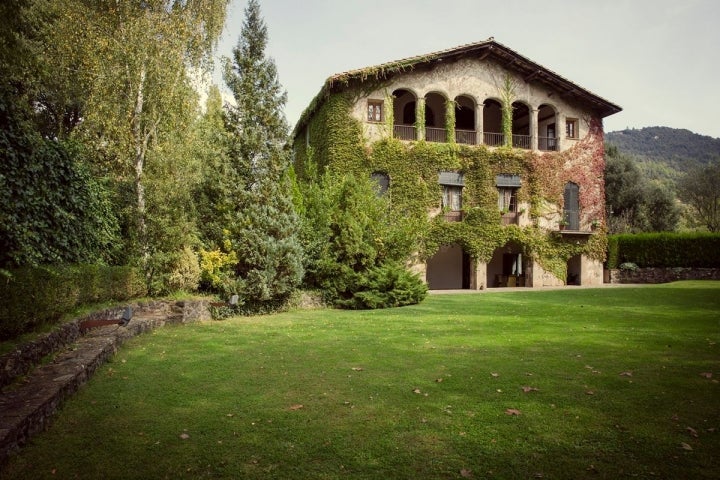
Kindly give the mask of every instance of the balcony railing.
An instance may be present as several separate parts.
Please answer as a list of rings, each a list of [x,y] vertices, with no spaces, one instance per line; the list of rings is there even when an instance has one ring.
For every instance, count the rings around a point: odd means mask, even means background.
[[[393,132],[394,138],[401,140],[413,141],[417,139],[416,128],[412,125],[393,125]],[[458,130],[455,130],[455,142],[461,144],[474,145],[478,144],[478,136],[479,132],[472,130]],[[431,142],[444,143],[448,141],[447,132],[444,128],[430,127],[425,127],[425,137],[426,141]],[[490,147],[499,147],[504,145],[504,134],[493,132],[480,132],[483,144]],[[555,151],[559,150],[559,143],[557,137],[538,137],[538,150],[543,151]],[[533,136],[529,135],[522,135],[512,134],[512,147],[522,149],[531,149]]]
[[[456,143],[464,144],[475,145],[477,140],[477,132],[473,130],[456,130],[455,133]]]
[[[449,211],[444,214],[444,219],[448,222],[458,222],[462,221],[463,217],[462,211],[457,210],[459,211]]]
[[[500,133],[484,132],[483,137],[485,145],[493,147],[503,146],[504,142],[504,134]]]
[[[394,138],[402,140],[407,140],[411,141],[416,140],[415,126],[409,125],[394,125],[393,131],[394,135]]]
[[[531,136],[527,135],[519,135],[513,134],[512,137],[513,147],[523,149],[530,149]]]
[[[519,215],[515,212],[510,212],[502,214],[501,219],[501,224],[504,225],[518,225],[519,221]]]
[[[440,142],[442,143],[447,141],[447,134],[445,129],[443,128],[430,127],[426,127],[425,132],[426,137],[426,141],[431,142]]]
[[[553,137],[538,137],[538,149],[542,151],[556,151],[558,148],[558,143],[557,138]]]

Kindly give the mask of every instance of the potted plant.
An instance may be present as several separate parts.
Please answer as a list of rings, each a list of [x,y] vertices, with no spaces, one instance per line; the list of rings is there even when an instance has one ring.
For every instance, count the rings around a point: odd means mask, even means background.
[[[569,224],[569,222],[564,218],[559,221],[559,230],[564,230]]]

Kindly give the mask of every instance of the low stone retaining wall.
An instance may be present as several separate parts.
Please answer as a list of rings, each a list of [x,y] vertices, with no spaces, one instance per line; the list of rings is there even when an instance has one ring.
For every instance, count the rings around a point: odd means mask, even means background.
[[[609,271],[609,283],[626,284],[650,284],[667,283],[680,280],[720,280],[720,268],[685,268],[678,267],[674,268],[639,268],[635,270],[629,270],[613,269]]]
[[[81,335],[79,325],[82,321],[107,319],[120,320],[126,306],[120,306],[98,311],[59,326],[52,331],[20,346],[10,353],[0,356],[0,389],[13,382],[15,378],[25,374],[45,357],[76,341]],[[183,323],[210,319],[207,301],[179,301],[175,302],[157,301],[142,303],[128,304],[133,308],[134,316],[139,317],[151,315],[164,317],[168,322]]]
[[[64,400],[89,380],[98,367],[114,355],[119,347],[126,339],[169,323],[189,323],[211,319],[207,300],[170,302],[160,301],[130,305],[133,309],[133,318],[127,326],[121,327],[114,325],[95,328],[82,335],[78,324],[84,320],[120,319],[125,306],[100,311],[64,324],[53,331],[0,357],[0,466],[8,455],[22,446],[33,435],[47,428],[55,412]],[[51,362],[40,366],[41,361],[52,354],[56,355]]]

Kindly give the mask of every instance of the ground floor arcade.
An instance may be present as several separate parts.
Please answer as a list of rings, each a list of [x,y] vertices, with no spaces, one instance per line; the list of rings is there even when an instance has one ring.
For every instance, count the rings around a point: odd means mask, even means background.
[[[584,255],[578,255],[567,260],[567,276],[562,279],[547,271],[536,261],[524,254],[520,245],[511,242],[495,250],[490,261],[486,263],[473,260],[458,244],[441,246],[437,253],[417,269],[424,277],[431,290],[469,289],[533,287],[573,285],[599,285],[603,283],[603,264]]]

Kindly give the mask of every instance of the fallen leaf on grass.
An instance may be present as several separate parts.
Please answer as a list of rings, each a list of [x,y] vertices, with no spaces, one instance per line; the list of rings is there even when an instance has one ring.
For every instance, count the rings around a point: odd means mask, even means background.
[[[700,373],[700,376],[707,379],[711,379],[713,375],[711,372],[702,372],[704,373]]]
[[[411,391],[416,394],[420,394],[422,393],[420,389],[418,388],[416,388]]]
[[[693,428],[688,426],[686,430],[692,436],[696,438],[698,438],[698,432]]]
[[[180,439],[186,440],[190,438],[189,434],[185,433],[180,434]]]
[[[682,441],[681,446],[684,450],[691,451],[694,449],[688,444]]]
[[[622,372],[618,375],[623,376],[632,377],[633,375],[634,374],[630,371],[624,371],[626,372]]]
[[[507,415],[514,416],[518,416],[522,414],[521,411],[517,410],[518,409],[508,408],[510,409],[506,409],[505,414]]]
[[[496,378],[499,377],[499,373],[493,373],[495,372],[491,373],[491,376]]]
[[[437,383],[439,383],[443,382],[443,378],[438,378],[434,381]]]
[[[522,389],[524,393],[527,393],[535,391],[539,391],[539,389],[535,387],[525,386],[523,386]]]
[[[472,478],[472,471],[467,469],[462,469],[460,472],[461,477],[466,478]]]
[[[587,395],[594,395],[595,393],[595,392],[591,390],[588,390],[584,393]]]
[[[304,408],[305,407],[301,404],[295,404],[291,406],[290,405],[289,410],[294,411],[299,410]]]
[[[353,367],[352,370],[355,371],[362,371],[365,370],[361,367]]]

